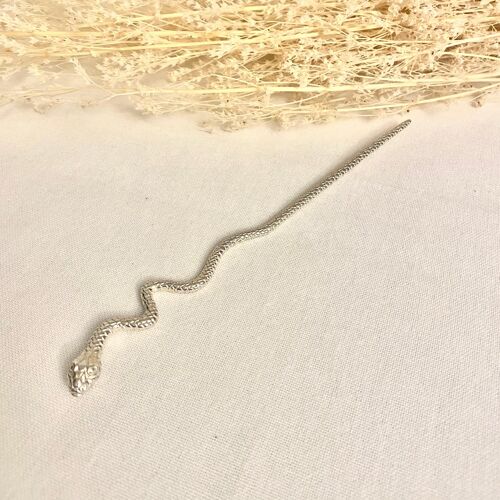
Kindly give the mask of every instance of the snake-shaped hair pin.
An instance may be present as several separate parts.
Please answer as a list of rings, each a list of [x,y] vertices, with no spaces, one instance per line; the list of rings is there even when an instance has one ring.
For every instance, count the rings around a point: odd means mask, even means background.
[[[101,353],[105,340],[113,330],[122,329],[144,329],[152,326],[158,321],[158,310],[153,297],[155,293],[162,290],[178,293],[190,293],[199,290],[211,279],[222,256],[228,249],[238,243],[263,236],[271,232],[291,216],[374,151],[409,125],[411,120],[406,120],[394,128],[364,149],[345,165],[327,176],[320,182],[298,197],[264,224],[253,229],[236,234],[221,241],[212,249],[201,270],[193,279],[185,282],[165,281],[157,281],[149,282],[143,285],[140,293],[143,310],[141,315],[125,318],[114,318],[99,324],[92,334],[84,350],[72,363],[68,372],[69,384],[71,392],[74,396],[80,396],[90,388],[100,375],[101,369]]]

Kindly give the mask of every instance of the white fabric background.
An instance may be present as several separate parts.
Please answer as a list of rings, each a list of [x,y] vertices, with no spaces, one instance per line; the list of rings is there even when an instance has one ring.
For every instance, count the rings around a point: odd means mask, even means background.
[[[196,272],[213,244],[223,236],[262,222],[290,199],[397,122],[399,118],[359,119],[279,132],[262,126],[232,134],[200,132],[191,118],[144,118],[113,108],[79,111],[65,107],[43,116],[16,107],[2,110],[0,165],[1,400],[0,497],[10,499],[344,499],[498,498],[500,487],[500,228],[500,123],[497,104],[478,109],[463,107],[413,113],[413,124],[271,235],[230,249],[209,286],[194,295],[159,295],[160,321],[151,331],[115,333],[105,346],[102,377],[85,397],[74,399],[67,388],[65,372],[99,320],[139,311],[137,289],[147,278],[188,278]]]

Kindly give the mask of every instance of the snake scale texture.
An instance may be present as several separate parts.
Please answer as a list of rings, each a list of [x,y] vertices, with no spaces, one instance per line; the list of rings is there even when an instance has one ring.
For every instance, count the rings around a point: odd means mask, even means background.
[[[152,326],[158,321],[158,310],[153,297],[155,293],[163,290],[176,293],[189,293],[194,292],[205,286],[212,277],[219,262],[226,251],[238,243],[263,236],[271,232],[351,169],[357,165],[374,151],[409,125],[410,120],[406,120],[388,132],[363,150],[342,167],[326,177],[319,183],[301,195],[261,226],[233,235],[222,240],[212,249],[201,270],[193,279],[184,282],[168,281],[170,280],[149,282],[142,285],[140,294],[143,310],[141,315],[125,318],[114,318],[99,324],[92,334],[83,351],[72,363],[68,373],[70,391],[75,396],[80,396],[90,388],[101,373],[101,353],[105,340],[113,330],[122,329],[144,329]]]

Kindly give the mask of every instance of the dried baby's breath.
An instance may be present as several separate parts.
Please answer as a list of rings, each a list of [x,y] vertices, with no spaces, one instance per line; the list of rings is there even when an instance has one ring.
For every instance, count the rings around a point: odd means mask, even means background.
[[[2,102],[28,101],[40,112],[61,101],[76,100],[85,105],[126,98],[142,113],[160,114],[181,111],[197,111],[209,114],[208,123],[216,123],[228,129],[240,128],[252,123],[272,120],[284,126],[307,122],[321,122],[334,117],[353,114],[376,115],[382,112],[402,112],[419,105],[467,97],[478,107],[500,84],[500,3],[496,0],[339,0],[335,1],[279,0],[256,3],[232,0],[178,1],[173,2],[125,0],[69,0],[33,2],[18,0],[0,5],[0,77],[4,80],[0,96]]]

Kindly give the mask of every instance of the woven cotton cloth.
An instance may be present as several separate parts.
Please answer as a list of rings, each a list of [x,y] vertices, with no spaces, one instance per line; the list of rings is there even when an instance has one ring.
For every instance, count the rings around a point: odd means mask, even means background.
[[[187,279],[197,272],[210,249],[220,238],[263,222],[296,195],[401,120],[391,117],[369,121],[360,119],[281,131],[259,127],[232,133],[200,131],[189,117],[141,118],[115,108],[76,111],[65,107],[42,116],[19,108],[3,108],[0,135],[0,244],[1,400],[0,497],[7,499],[453,499],[494,499],[500,492],[500,221],[500,122],[495,104],[477,110],[464,106],[413,112],[413,124],[270,235],[234,247],[223,258],[211,283],[192,295],[158,294],[159,323],[149,331],[113,333],[104,348],[102,376],[85,397],[74,399],[67,388],[66,370],[100,320],[140,312],[137,288],[149,278]]]

